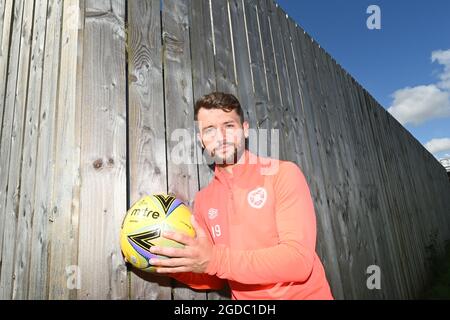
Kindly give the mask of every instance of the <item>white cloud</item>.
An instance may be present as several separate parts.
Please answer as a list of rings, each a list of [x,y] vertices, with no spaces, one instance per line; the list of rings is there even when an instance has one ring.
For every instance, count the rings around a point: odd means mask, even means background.
[[[416,125],[421,124],[429,120],[437,118],[442,118],[450,116],[450,49],[448,50],[441,50],[433,51],[431,57],[432,62],[436,62],[445,67],[439,75],[440,82],[434,84],[424,85],[413,87],[408,87],[395,91],[392,96],[394,99],[392,106],[387,110],[403,125],[410,123]]]
[[[450,90],[450,49],[445,51],[441,50],[436,51],[432,52],[432,62],[436,62],[436,61],[440,64],[444,66],[444,70],[440,75],[441,82],[438,83],[438,86],[443,89]]]
[[[429,85],[425,86],[419,86],[411,88],[409,87],[398,90],[393,94],[394,100],[393,105],[388,110],[400,123],[405,124],[410,123],[418,125],[428,120],[450,116],[450,93],[442,90],[435,85]]]
[[[433,139],[425,144],[426,149],[431,153],[436,154],[434,153],[445,152],[450,151],[450,138],[443,138],[439,139]]]

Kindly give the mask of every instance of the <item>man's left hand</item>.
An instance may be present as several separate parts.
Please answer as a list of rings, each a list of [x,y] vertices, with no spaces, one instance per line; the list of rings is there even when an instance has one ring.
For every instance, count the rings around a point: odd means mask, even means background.
[[[150,251],[151,253],[170,257],[167,259],[161,259],[153,258],[149,260],[150,264],[156,267],[157,273],[176,273],[185,272],[204,273],[212,256],[213,245],[208,238],[205,232],[198,224],[192,215],[191,221],[196,233],[196,237],[192,238],[186,235],[169,231],[163,232],[163,237],[176,241],[184,245],[184,248],[159,247],[155,246],[151,247]]]

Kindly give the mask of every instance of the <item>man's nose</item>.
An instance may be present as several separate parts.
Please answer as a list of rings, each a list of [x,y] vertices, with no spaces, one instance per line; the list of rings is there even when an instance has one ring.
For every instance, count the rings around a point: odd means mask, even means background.
[[[226,132],[226,128],[222,127],[219,127],[217,131],[217,140],[222,141],[226,141],[227,134]]]

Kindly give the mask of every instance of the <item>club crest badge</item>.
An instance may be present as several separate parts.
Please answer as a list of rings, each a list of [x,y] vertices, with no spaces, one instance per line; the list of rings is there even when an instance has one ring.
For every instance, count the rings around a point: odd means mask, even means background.
[[[208,211],[208,218],[211,220],[215,219],[218,215],[218,209],[214,208],[210,208]]]
[[[258,188],[248,193],[247,199],[250,206],[254,208],[259,209],[263,207],[267,199],[267,192],[265,188],[261,187]]]

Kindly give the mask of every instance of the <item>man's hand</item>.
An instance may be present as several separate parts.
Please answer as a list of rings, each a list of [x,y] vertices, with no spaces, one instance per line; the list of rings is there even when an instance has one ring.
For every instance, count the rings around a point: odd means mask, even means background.
[[[204,273],[212,256],[213,245],[208,238],[205,232],[198,224],[193,215],[191,218],[191,222],[196,232],[196,237],[194,238],[178,233],[164,231],[163,237],[173,240],[182,244],[186,247],[180,248],[160,247],[154,246],[149,249],[151,253],[169,257],[169,259],[150,259],[150,264],[157,267],[157,273],[176,273],[185,272]]]

